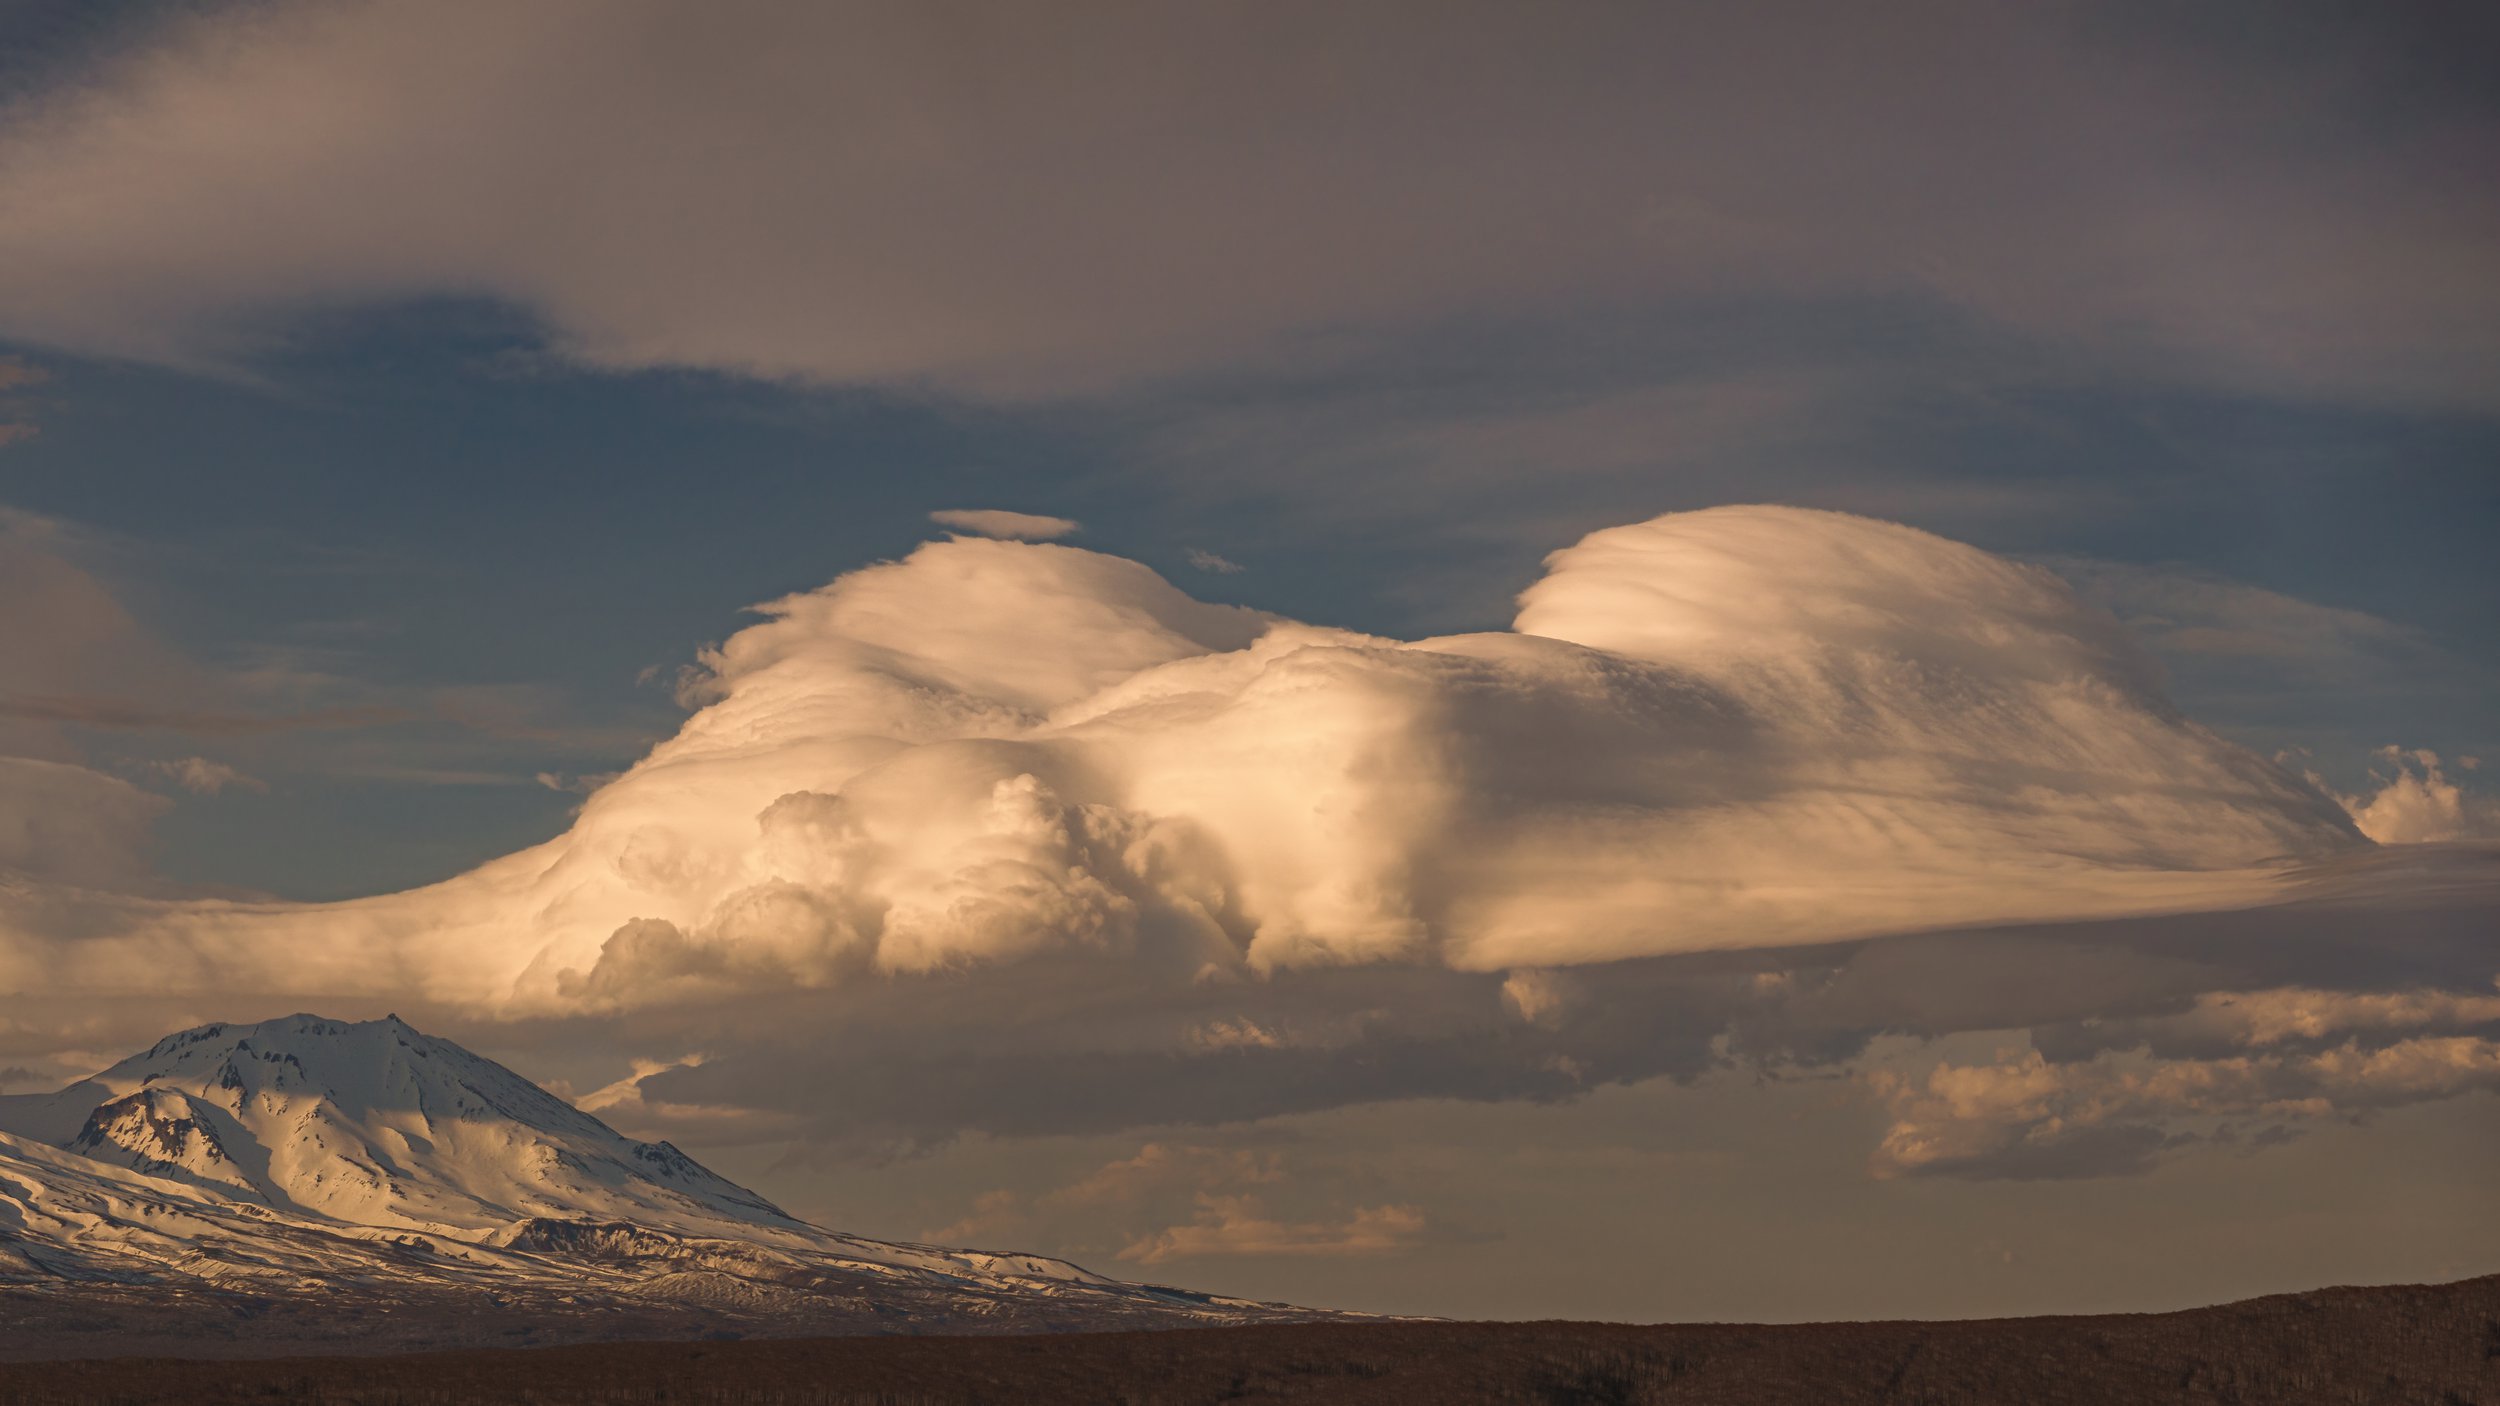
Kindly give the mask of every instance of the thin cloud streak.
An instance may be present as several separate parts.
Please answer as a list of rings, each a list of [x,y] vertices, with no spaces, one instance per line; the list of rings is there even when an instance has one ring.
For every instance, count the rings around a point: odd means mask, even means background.
[[[376,705],[344,706],[284,715],[260,715],[179,709],[108,698],[74,696],[16,697],[0,698],[0,718],[72,724],[84,727],[119,730],[163,730],[206,736],[248,736],[288,732],[375,727],[411,721],[423,716],[406,709]]]

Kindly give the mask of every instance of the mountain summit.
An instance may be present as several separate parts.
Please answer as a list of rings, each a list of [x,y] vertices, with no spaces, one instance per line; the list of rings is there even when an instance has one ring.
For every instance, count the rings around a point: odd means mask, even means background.
[[[810,1225],[702,1166],[669,1144],[633,1141],[501,1065],[391,1018],[351,1023],[300,1014],[249,1025],[211,1024],[184,1031],[57,1093],[0,1097],[0,1309],[11,1351],[61,1356],[82,1332],[114,1331],[114,1348],[286,1350],[369,1336],[381,1321],[399,1346],[683,1335],[696,1332],[993,1331],[1190,1325],[1326,1315],[1113,1280],[1051,1258],[872,1241]]]
[[[761,1197],[709,1172],[669,1144],[633,1142],[510,1070],[391,1018],[355,1024],[298,1014],[253,1025],[208,1024],[176,1034],[60,1093],[0,1102],[0,1130],[32,1134],[98,1161],[218,1191],[277,1209],[357,1224],[473,1238],[537,1217],[621,1220],[656,1228],[716,1234],[740,1224],[793,1229],[801,1224]]]

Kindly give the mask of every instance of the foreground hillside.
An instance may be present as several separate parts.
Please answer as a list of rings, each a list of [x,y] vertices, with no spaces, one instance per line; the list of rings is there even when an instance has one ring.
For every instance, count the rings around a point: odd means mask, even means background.
[[[1716,1406],[1794,1406],[2112,1403],[2420,1403],[2424,1406],[2500,1404],[2500,1275],[2448,1285],[2331,1289],[2177,1313],[1936,1323],[1644,1327],[1600,1324],[1320,1323],[1038,1337],[832,1339],[593,1346],[412,1356],[212,1362],[137,1359],[0,1366],[0,1406],[59,1406],[300,1402],[403,1406],[477,1402],[936,1405],[940,1403],[1128,1403],[1133,1406],[1281,1400],[1402,1406],[1461,1406],[1465,1403],[1712,1403]]]

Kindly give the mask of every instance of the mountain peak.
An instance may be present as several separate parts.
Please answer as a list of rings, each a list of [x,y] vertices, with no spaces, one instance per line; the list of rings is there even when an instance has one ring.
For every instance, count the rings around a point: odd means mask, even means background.
[[[183,1030],[55,1095],[0,1101],[0,1131],[21,1132],[148,1175],[186,1181],[284,1209],[354,1223],[477,1239],[530,1219],[622,1220],[682,1231],[719,1234],[732,1227],[785,1229],[798,1223],[769,1201],[708,1171],[671,1146],[632,1141],[509,1069],[392,1017],[358,1023],[299,1013],[250,1024],[214,1022]],[[61,1136],[74,1114],[77,1132]]]

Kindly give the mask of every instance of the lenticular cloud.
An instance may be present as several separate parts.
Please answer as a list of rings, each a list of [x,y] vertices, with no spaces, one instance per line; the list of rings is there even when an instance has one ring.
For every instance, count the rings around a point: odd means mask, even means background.
[[[81,916],[84,938],[34,941],[42,899],[19,893],[7,965],[25,980],[101,989],[222,974],[287,989],[410,988],[486,1011],[614,1009],[1092,953],[1187,983],[1301,967],[1404,962],[1488,972],[1969,924],[2210,907],[2259,897],[2286,863],[2365,843],[2331,800],[2175,713],[2116,628],[2047,573],[1901,526],[1825,512],[1738,506],[1599,531],[1551,557],[1509,631],[1401,642],[1195,601],[1139,563],[1054,544],[945,540],[762,608],[768,618],[705,655],[699,707],[678,734],[589,799],[568,834],[431,888],[339,905],[127,904]]]

